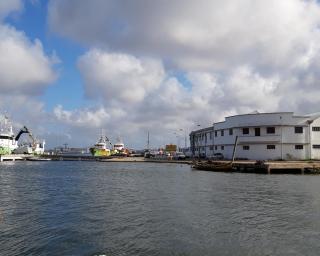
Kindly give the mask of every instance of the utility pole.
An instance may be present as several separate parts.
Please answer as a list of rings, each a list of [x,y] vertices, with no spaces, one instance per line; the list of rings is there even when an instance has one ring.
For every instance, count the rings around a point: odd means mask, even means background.
[[[68,146],[68,143],[65,143],[63,144],[65,149],[66,150]]]
[[[150,146],[149,133],[149,132],[148,130],[147,137],[147,149],[149,152]]]

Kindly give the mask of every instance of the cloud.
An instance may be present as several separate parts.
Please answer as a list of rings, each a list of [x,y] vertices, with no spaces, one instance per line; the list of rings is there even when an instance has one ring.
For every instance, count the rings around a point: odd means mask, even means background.
[[[152,1],[138,0],[133,2],[117,0],[69,1],[51,0],[48,7],[48,22],[51,30],[60,35],[71,39],[88,47],[87,53],[80,57],[77,64],[83,78],[86,96],[97,103],[90,108],[80,108],[73,110],[66,110],[61,105],[55,115],[59,121],[77,129],[87,125],[93,130],[100,126],[106,126],[111,133],[120,133],[133,143],[144,136],[149,129],[154,135],[154,139],[159,145],[165,139],[175,141],[173,132],[182,129],[189,131],[199,124],[203,126],[222,120],[224,116],[250,112],[256,109],[263,112],[272,111],[294,111],[298,113],[319,112],[318,99],[320,92],[319,82],[320,54],[320,4],[314,0],[276,0],[266,1],[200,0]]]
[[[57,62],[57,58],[54,53],[51,57],[45,53],[41,41],[38,39],[31,40],[25,33],[8,24],[5,19],[9,15],[15,12],[23,10],[24,5],[23,1],[17,0],[2,0],[0,3],[0,89],[0,114],[6,113],[12,120],[15,132],[25,125],[36,135],[45,139],[45,135],[53,124],[53,115],[45,111],[45,103],[39,100],[39,96],[41,96],[50,83],[56,79],[57,75],[54,66]]]
[[[151,59],[138,59],[130,55],[104,52],[97,49],[93,49],[80,58],[78,62],[78,66],[83,76],[85,83],[86,95],[92,98],[102,96],[104,100],[111,102],[118,101],[122,101],[123,104],[128,104],[141,101],[148,92],[157,88],[163,79],[164,74],[164,70],[161,62]]]
[[[183,129],[187,134],[199,124],[203,126],[209,125],[214,121],[219,121],[226,115],[243,110],[260,109],[274,109],[280,99],[276,97],[270,101],[265,100],[266,96],[271,98],[275,96],[279,78],[264,78],[245,65],[230,72],[230,77],[223,79],[217,79],[218,75],[204,72],[190,72],[185,74],[185,78],[188,82],[189,88],[180,82],[178,76],[165,72],[161,60],[154,59],[145,61],[145,59],[122,53],[111,53],[98,49],[92,49],[85,54],[79,57],[78,66],[85,80],[85,91],[97,92],[90,94],[91,99],[99,102],[99,106],[95,107],[66,110],[61,106],[57,106],[54,111],[54,116],[58,122],[69,127],[69,134],[73,130],[75,134],[85,133],[97,136],[99,129],[104,128],[112,139],[121,134],[130,145],[144,147],[138,138],[144,137],[148,130],[152,132],[155,145],[159,146],[164,144],[166,139],[176,143],[175,133]],[[251,92],[255,93],[255,97],[247,97]],[[125,98],[129,95],[133,98]]]
[[[110,50],[125,52],[135,55],[147,54],[168,60],[182,69],[195,70],[195,69],[208,70],[226,68],[245,64],[268,69],[275,69],[294,65],[300,57],[308,52],[319,36],[320,8],[316,1],[288,0],[255,1],[247,0],[242,1],[224,0],[186,0],[151,2],[139,0],[133,2],[116,0],[106,1],[95,0],[91,1],[75,1],[51,0],[49,6],[49,20],[50,28],[57,33],[74,39],[90,46],[104,47]]]
[[[39,95],[48,84],[54,81],[56,75],[53,69],[54,59],[45,55],[41,42],[37,39],[33,42],[30,41],[23,32],[19,32],[14,28],[7,25],[0,25],[0,88],[2,93],[27,94],[34,94]]]

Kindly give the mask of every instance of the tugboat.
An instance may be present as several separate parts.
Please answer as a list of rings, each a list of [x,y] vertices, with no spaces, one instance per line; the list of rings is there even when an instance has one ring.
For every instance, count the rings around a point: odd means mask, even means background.
[[[95,157],[104,157],[109,156],[111,155],[111,151],[107,146],[108,142],[110,145],[110,142],[108,138],[105,136],[103,135],[102,134],[96,144],[92,147],[90,149],[91,154]]]

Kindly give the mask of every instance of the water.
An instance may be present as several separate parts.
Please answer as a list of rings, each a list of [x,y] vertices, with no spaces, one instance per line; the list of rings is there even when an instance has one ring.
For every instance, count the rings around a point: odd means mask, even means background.
[[[192,171],[188,165],[133,163],[66,162],[17,162],[0,164],[0,255],[170,255],[318,255],[320,250],[320,176],[234,174]]]

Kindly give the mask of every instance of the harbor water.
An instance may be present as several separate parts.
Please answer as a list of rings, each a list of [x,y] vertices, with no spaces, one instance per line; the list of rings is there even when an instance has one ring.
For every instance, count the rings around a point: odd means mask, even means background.
[[[61,161],[49,162],[13,162],[0,164],[0,255],[174,255],[320,255],[320,176],[286,175],[267,175],[235,173],[218,173],[192,170],[189,165],[148,163],[65,162]]]

